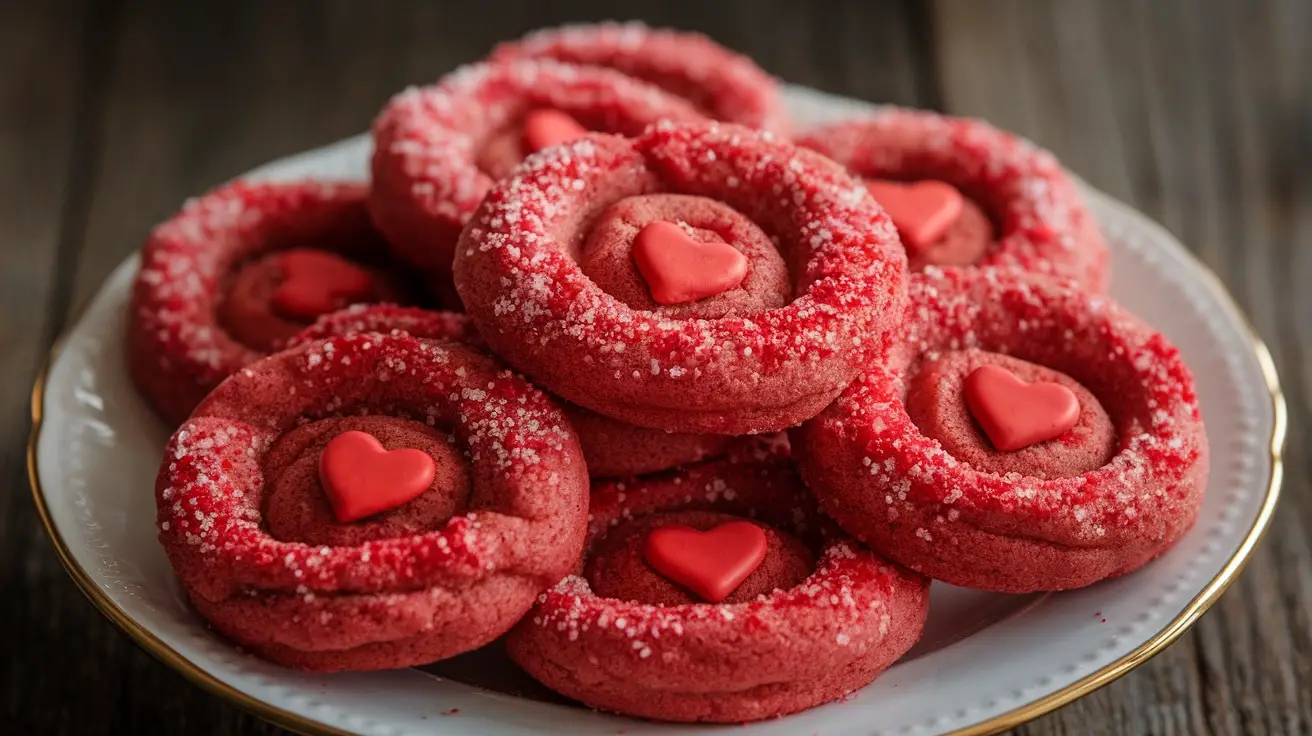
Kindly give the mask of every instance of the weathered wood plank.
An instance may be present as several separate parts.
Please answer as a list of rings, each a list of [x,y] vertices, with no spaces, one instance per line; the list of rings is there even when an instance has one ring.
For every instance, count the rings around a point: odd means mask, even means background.
[[[1312,502],[1308,479],[1308,350],[1312,304],[1302,286],[1312,275],[1306,244],[1312,225],[1312,169],[1309,165],[1309,84],[1305,74],[1312,50],[1303,32],[1311,20],[1306,2],[1272,2],[1260,13],[1251,2],[1079,1],[1056,4],[938,0],[934,14],[943,103],[950,112],[984,116],[1054,149],[1075,172],[1160,219],[1218,273],[1266,336],[1281,367],[1294,419],[1283,508],[1267,541],[1235,588],[1185,639],[1153,662],[1103,691],[1020,730],[1024,733],[1082,733],[1092,724],[1107,724],[1111,733],[1299,734],[1309,730],[1309,601],[1312,597],[1312,552],[1307,541]]]
[[[1206,660],[1219,676],[1230,672],[1234,687],[1234,719],[1243,732],[1300,733],[1312,732],[1312,595],[1312,484],[1309,480],[1309,441],[1312,437],[1312,384],[1309,379],[1312,302],[1304,285],[1312,273],[1308,244],[1312,236],[1312,84],[1299,70],[1312,65],[1312,45],[1294,29],[1312,27],[1312,9],[1305,3],[1281,1],[1259,16],[1234,3],[1210,19],[1219,26],[1216,72],[1222,79],[1219,104],[1233,128],[1232,138],[1221,143],[1233,152],[1234,164],[1225,174],[1232,180],[1230,207],[1235,221],[1228,233],[1229,257],[1238,265],[1233,287],[1269,343],[1281,370],[1293,420],[1282,509],[1261,557],[1255,559],[1234,597],[1227,598],[1215,620],[1204,629]]]
[[[31,382],[53,335],[69,281],[59,269],[60,257],[80,235],[78,209],[85,205],[85,190],[77,185],[83,171],[81,157],[91,149],[98,103],[91,90],[104,45],[89,42],[92,24],[105,21],[105,14],[78,0],[0,4],[0,107],[0,280],[0,373],[6,380],[0,383],[0,568],[0,589],[6,592],[3,619],[10,634],[0,643],[5,721],[20,733],[51,733],[66,728],[72,719],[63,699],[68,693],[68,673],[84,663],[78,651],[64,646],[61,635],[68,627],[97,618],[54,562],[27,492],[24,456],[28,426],[27,407]]]

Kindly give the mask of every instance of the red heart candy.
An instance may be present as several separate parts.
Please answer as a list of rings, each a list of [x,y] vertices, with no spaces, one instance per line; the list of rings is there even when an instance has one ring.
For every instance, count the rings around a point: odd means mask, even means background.
[[[935,180],[925,180],[911,183],[874,179],[868,179],[865,183],[868,191],[884,208],[892,220],[906,246],[912,249],[921,249],[932,245],[942,237],[961,214],[963,203],[962,194],[949,184]]]
[[[523,131],[524,145],[528,152],[535,152],[547,147],[570,142],[586,135],[588,131],[571,116],[563,111],[552,109],[539,109],[528,112],[523,122]]]
[[[704,532],[682,525],[663,526],[651,530],[644,539],[643,555],[650,566],[667,579],[685,587],[707,602],[717,603],[723,600],[745,580],[763,561],[767,551],[767,540],[764,531],[758,525],[745,521],[729,521]]]
[[[361,431],[346,431],[333,438],[324,448],[319,457],[319,472],[321,483],[338,520],[345,524],[399,507],[419,496],[434,482],[435,464],[431,456],[421,450],[410,448],[387,451],[375,437]]]
[[[697,241],[682,227],[672,222],[658,221],[646,225],[638,234],[633,243],[633,253],[639,272],[647,283],[654,300],[664,306],[695,301],[718,294],[738,286],[746,276],[748,264],[747,257],[727,243]]]
[[[373,300],[375,293],[374,279],[368,272],[347,260],[329,252],[314,250],[293,250],[279,255],[278,265],[283,274],[283,278],[272,294],[272,304],[276,310],[291,318],[308,321],[353,303]]]
[[[1000,451],[1014,451],[1057,437],[1070,430],[1078,421],[1081,411],[1077,396],[1067,387],[1051,382],[1027,383],[1005,368],[988,364],[974,370],[965,379],[963,388],[967,406],[994,446]]]

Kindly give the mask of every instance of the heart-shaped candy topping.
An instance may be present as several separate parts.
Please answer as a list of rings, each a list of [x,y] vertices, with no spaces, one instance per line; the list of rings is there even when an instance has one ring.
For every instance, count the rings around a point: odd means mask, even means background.
[[[554,109],[538,109],[529,112],[523,120],[523,136],[525,149],[531,153],[552,146],[570,142],[586,135],[589,131],[567,113]]]
[[[373,278],[368,272],[351,262],[332,253],[315,250],[292,250],[278,256],[278,265],[284,277],[272,294],[272,304],[276,310],[293,319],[311,321],[319,316],[358,302],[371,301],[375,296],[376,285]]]
[[[957,189],[941,181],[927,180],[910,183],[869,178],[865,183],[868,191],[887,211],[905,245],[911,249],[922,249],[934,244],[944,235],[961,214],[963,203],[962,195]]]
[[[431,456],[421,450],[410,448],[387,451],[376,438],[369,434],[351,430],[337,435],[323,449],[319,458],[319,472],[321,483],[338,521],[348,523],[399,507],[419,496],[434,482],[435,464]]]
[[[682,525],[663,526],[651,530],[644,539],[643,556],[649,565],[668,580],[683,586],[707,602],[718,603],[731,594],[764,560],[767,550],[767,539],[764,531],[757,525],[746,521],[729,521],[704,532]]]
[[[1014,451],[1057,437],[1070,430],[1078,421],[1081,410],[1077,396],[1067,387],[1051,382],[1027,383],[1005,368],[990,365],[977,368],[966,377],[963,388],[967,406],[996,449],[1003,451]]]
[[[672,222],[658,221],[644,226],[634,240],[632,252],[640,274],[646,282],[654,300],[663,306],[691,302],[719,294],[740,284],[747,274],[748,259],[730,244],[719,242],[703,242],[696,240],[682,227]]]

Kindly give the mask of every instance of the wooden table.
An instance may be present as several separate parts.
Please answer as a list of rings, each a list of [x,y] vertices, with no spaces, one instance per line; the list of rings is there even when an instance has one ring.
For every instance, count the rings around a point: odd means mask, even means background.
[[[23,734],[264,734],[277,730],[203,693],[141,651],[86,603],[61,569],[35,517],[23,469],[29,385],[51,344],[114,265],[140,245],[149,228],[190,196],[261,162],[362,131],[390,93],[478,58],[495,42],[538,26],[623,12],[655,23],[702,29],[789,80],[859,97],[982,116],[1052,147],[1078,174],[1164,223],[1221,276],[1267,340],[1278,362],[1293,416],[1283,503],[1271,533],[1239,582],[1191,632],[1159,657],[1110,686],[1018,730],[1028,734],[1286,734],[1312,732],[1312,578],[1309,420],[1312,410],[1312,41],[1312,3],[1305,0],[1071,0],[834,2],[651,0],[612,2],[395,2],[74,0],[0,1],[0,376],[0,500],[0,560],[4,721]]]

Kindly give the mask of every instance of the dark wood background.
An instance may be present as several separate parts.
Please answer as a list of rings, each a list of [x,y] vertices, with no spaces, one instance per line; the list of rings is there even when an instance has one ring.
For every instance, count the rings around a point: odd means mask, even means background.
[[[0,0],[0,478],[0,661],[6,731],[24,734],[272,734],[277,730],[199,691],[142,652],[83,600],[57,562],[33,512],[23,468],[29,386],[51,343],[111,269],[184,199],[261,162],[363,131],[389,94],[409,83],[424,83],[535,26],[624,14],[656,23],[704,30],[785,79],[859,97],[982,116],[1053,148],[1075,172],[1163,222],[1219,274],[1265,336],[1279,364],[1293,417],[1284,500],[1268,539],[1235,587],[1183,640],[1133,674],[1017,731],[1024,734],[1287,734],[1312,732],[1312,502],[1308,446],[1312,390],[1312,3],[1307,0],[962,0],[862,2],[644,0],[575,2],[385,2],[108,0]]]

